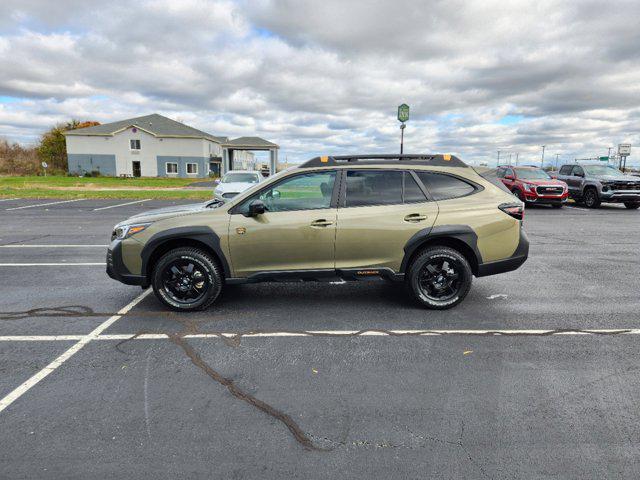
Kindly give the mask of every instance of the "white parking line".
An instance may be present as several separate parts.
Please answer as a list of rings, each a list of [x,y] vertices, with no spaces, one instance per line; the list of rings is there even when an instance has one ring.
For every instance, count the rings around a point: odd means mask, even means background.
[[[131,205],[133,204],[146,202],[152,200],[150,199],[143,199],[145,200],[141,200],[124,203],[116,205],[106,206],[107,207],[94,208],[93,211],[96,211],[108,209],[115,208],[123,206]]]
[[[64,244],[38,245],[16,244],[10,244],[8,245],[0,245],[0,248],[106,248],[110,245],[80,245]]]
[[[34,267],[57,266],[106,266],[106,262],[97,262],[93,263],[89,262],[83,263],[68,263],[63,262],[59,263],[0,263],[0,267]]]
[[[111,317],[97,327],[88,334],[84,336],[76,343],[50,363],[0,400],[0,413],[34,386],[54,371],[91,341],[96,339],[99,335],[127,313],[147,296],[151,293],[152,289],[147,289],[138,296],[115,315]]]
[[[237,337],[252,338],[295,337],[330,337],[383,336],[387,337],[400,336],[445,336],[449,335],[476,336],[574,336],[625,335],[640,335],[640,328],[617,328],[615,329],[492,329],[488,330],[466,329],[453,329],[405,330],[393,329],[329,330],[242,332],[215,332],[190,334],[184,335],[184,339],[191,339],[232,338]],[[136,340],[162,340],[170,338],[168,334],[160,333],[148,333],[144,334],[114,334],[96,335],[93,340],[109,341]],[[0,336],[0,341],[60,341],[79,340],[83,339],[85,335],[35,335],[31,336],[19,335]]]
[[[44,206],[55,205],[64,203],[68,203],[80,201],[85,200],[83,197],[79,199],[68,200],[62,201],[52,202],[41,204],[22,206],[18,207],[14,207],[6,209],[7,211],[14,210],[18,210],[23,209],[40,207]]]

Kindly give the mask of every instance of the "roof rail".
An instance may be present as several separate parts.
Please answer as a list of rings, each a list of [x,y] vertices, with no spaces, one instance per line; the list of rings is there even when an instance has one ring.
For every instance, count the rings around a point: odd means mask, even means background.
[[[391,162],[397,162],[404,165],[422,165],[452,167],[469,167],[456,156],[447,154],[369,154],[367,155],[342,155],[315,157],[300,165],[300,168],[304,168],[334,166],[338,166],[350,163],[365,163],[369,165],[374,164],[387,164]]]

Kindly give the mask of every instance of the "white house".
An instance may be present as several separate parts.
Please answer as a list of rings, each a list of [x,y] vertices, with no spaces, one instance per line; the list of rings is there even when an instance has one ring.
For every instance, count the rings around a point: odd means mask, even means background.
[[[144,116],[65,132],[69,172],[78,174],[95,171],[107,176],[183,177],[204,178],[211,172],[218,175],[235,168],[242,168],[255,163],[252,150],[270,150],[270,160],[271,174],[276,172],[278,145],[257,137],[243,137],[233,140],[224,137],[214,136],[158,114]]]

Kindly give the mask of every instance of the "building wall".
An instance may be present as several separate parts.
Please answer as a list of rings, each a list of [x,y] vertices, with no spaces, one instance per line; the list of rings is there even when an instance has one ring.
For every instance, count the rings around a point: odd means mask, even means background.
[[[205,139],[179,138],[158,138],[139,129],[130,128],[113,136],[78,136],[72,135],[66,136],[67,148],[71,166],[71,158],[75,158],[74,162],[86,162],[86,155],[93,159],[106,155],[115,157],[115,175],[133,175],[132,161],[140,161],[141,167],[141,175],[150,177],[161,176],[166,176],[164,169],[160,173],[158,169],[159,163],[158,157],[198,158],[200,162],[207,161],[210,156],[218,157],[222,155],[222,149],[219,144]],[[198,166],[198,175],[187,175],[197,177],[208,177],[208,168]],[[140,140],[140,151],[130,150],[130,143],[132,139]],[[187,176],[185,165],[184,176]],[[74,155],[83,155],[80,158]]]
[[[80,175],[89,172],[98,171],[101,175],[110,176],[116,176],[116,159],[115,155],[101,154],[94,155],[88,154],[68,154],[68,172]]]
[[[157,176],[162,177],[166,177],[203,178],[208,177],[208,169],[209,165],[208,158],[200,157],[168,156],[157,156]],[[166,163],[176,163],[178,167],[178,172],[175,174],[167,174]],[[197,170],[197,174],[187,174],[187,163],[194,163],[198,165]]]

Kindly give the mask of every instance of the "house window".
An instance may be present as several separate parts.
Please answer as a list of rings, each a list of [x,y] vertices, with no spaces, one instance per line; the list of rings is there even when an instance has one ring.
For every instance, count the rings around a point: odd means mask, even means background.
[[[197,174],[198,172],[198,164],[196,163],[187,163],[186,166],[186,173],[189,174]]]
[[[130,142],[130,149],[133,150],[140,150],[141,148],[140,140],[138,139],[131,139]]]
[[[166,173],[169,174],[177,174],[178,172],[178,165],[177,163],[169,162],[167,163],[166,164]]]

